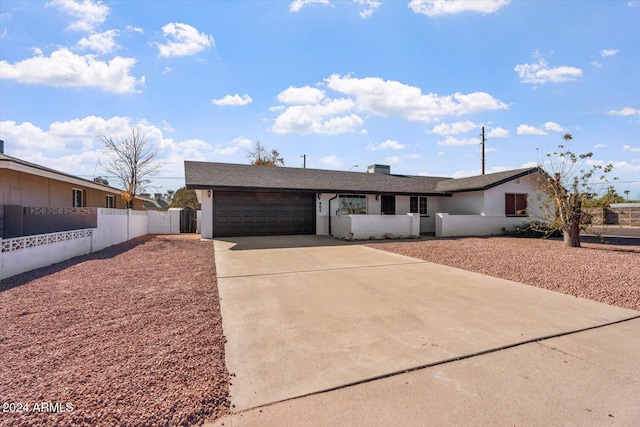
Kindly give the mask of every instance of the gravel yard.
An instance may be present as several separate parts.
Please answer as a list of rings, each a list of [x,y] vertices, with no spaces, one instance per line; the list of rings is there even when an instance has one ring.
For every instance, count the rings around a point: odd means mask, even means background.
[[[503,237],[465,238],[420,241],[416,242],[395,242],[368,244],[374,248],[389,251],[436,263],[450,266],[523,283],[534,286],[635,310],[640,310],[640,246],[618,246],[594,243],[583,243],[582,248],[566,248],[560,240],[523,239]]]
[[[222,325],[215,271],[213,244],[199,241],[199,235],[145,236],[95,253],[3,280],[0,284],[0,356],[0,404],[18,404],[1,408],[0,425],[149,425],[193,425],[227,414],[229,406],[229,374],[226,368]],[[25,409],[24,404],[29,404],[27,413],[6,413],[7,410]]]

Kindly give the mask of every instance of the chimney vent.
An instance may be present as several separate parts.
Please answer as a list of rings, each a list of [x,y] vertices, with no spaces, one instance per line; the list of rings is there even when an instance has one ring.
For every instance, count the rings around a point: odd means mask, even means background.
[[[372,164],[374,165],[369,165],[367,169],[367,173],[378,173],[390,175],[390,166],[388,165]]]
[[[4,154],[4,141],[2,140],[0,140],[0,154]]]

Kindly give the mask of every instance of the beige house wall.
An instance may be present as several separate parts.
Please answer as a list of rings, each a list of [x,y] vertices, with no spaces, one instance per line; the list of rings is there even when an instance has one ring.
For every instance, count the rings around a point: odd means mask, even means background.
[[[114,208],[125,209],[125,204],[118,191],[99,190],[85,186],[43,177],[8,169],[0,169],[0,205],[18,205],[28,207],[73,207],[73,189],[83,190],[84,196],[84,207],[107,207],[106,196],[110,195],[114,196]],[[135,199],[134,204],[134,209],[143,209],[141,200]]]

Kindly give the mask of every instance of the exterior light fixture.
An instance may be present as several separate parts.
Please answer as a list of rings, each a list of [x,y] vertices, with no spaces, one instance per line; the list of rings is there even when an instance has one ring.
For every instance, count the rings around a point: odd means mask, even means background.
[[[211,198],[212,194],[212,192],[213,191],[209,190],[207,192],[208,197]]]

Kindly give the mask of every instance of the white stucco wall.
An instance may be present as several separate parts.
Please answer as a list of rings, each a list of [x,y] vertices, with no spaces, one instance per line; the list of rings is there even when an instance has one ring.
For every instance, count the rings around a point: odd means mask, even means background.
[[[197,194],[198,199],[201,203],[201,215],[202,221],[200,221],[200,231],[202,239],[213,239],[213,198],[208,195],[206,190],[195,190]]]
[[[452,197],[445,197],[439,198],[438,208],[438,212],[448,213],[454,215],[480,215],[484,213],[484,191],[473,191],[453,194]]]
[[[124,209],[116,209],[98,208],[97,227],[93,233],[93,250],[96,251],[128,240],[128,210]]]
[[[97,208],[97,228],[85,229],[7,239],[0,239],[0,280],[7,277],[34,269],[46,266],[78,256],[101,250],[105,248],[149,233],[160,234],[178,234],[179,230],[180,211],[137,211],[122,209]]]
[[[180,234],[180,210],[168,210],[166,211],[147,211],[148,219],[148,230],[149,234]]]
[[[143,211],[128,210],[129,216],[129,234],[128,238],[131,239],[148,234],[148,219],[147,212]]]
[[[396,238],[402,237],[406,238],[419,236],[420,232],[420,219],[418,214],[406,214],[404,215],[343,215],[332,217],[332,234],[334,237],[345,238],[352,234],[352,238],[358,240],[364,240],[373,238],[378,239],[384,239],[386,234],[391,234]]]
[[[316,194],[316,235],[329,235],[329,200],[338,195],[335,193],[321,193],[319,200]],[[379,215],[381,211],[381,202],[375,199],[375,195],[371,194],[366,196],[367,204],[367,215]],[[331,200],[331,218],[335,217],[339,204],[339,198]],[[331,233],[335,235],[333,228]]]
[[[532,217],[539,210],[538,206],[539,204],[537,194],[537,175],[533,174],[492,188],[485,191],[484,202],[485,206],[484,213],[488,216],[505,216],[505,193],[528,194],[527,205],[528,210],[532,213]]]
[[[0,239],[3,249],[0,253],[0,280],[34,269],[46,266],[92,252],[92,229],[83,229],[43,235],[28,236],[10,239]]]
[[[436,216],[436,237],[475,236],[502,235],[502,228],[509,228],[518,226],[528,221],[528,218],[516,217],[495,216],[473,215],[451,215],[444,213],[438,213]]]

